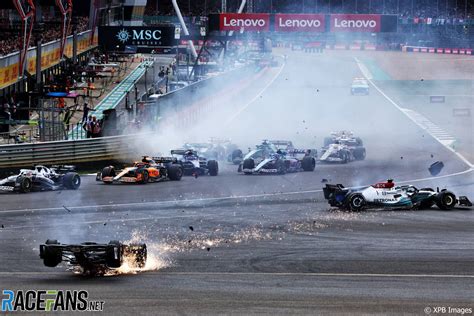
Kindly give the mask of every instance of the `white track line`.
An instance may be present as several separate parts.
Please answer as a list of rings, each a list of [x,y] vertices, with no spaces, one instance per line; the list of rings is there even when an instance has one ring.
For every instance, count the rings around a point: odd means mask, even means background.
[[[245,110],[263,94],[274,82],[280,75],[284,68],[286,64],[287,63],[283,63],[279,70],[273,79],[259,92],[258,92],[256,96],[243,106],[233,115],[226,121],[226,125],[230,124],[233,121]]]
[[[415,119],[408,113],[407,114],[407,109],[405,109],[400,106],[395,102],[376,85],[372,80],[372,76],[370,72],[365,65],[360,62],[358,58],[354,57],[354,59],[356,62],[363,75],[378,92],[384,97],[397,109],[402,113],[414,123],[422,129],[428,132],[429,135],[431,136],[442,145],[457,156],[461,160],[471,169],[473,169],[474,165],[462,155],[447,144],[447,142],[440,139],[434,134],[433,134],[431,130],[426,128]]]

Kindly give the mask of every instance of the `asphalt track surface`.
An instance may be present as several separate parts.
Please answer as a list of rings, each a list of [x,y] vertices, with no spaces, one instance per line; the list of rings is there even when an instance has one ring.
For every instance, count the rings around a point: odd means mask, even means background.
[[[182,181],[142,185],[124,185],[108,186],[95,182],[94,176],[84,176],[81,188],[76,191],[48,192],[0,195],[0,282],[2,289],[87,289],[91,300],[103,300],[105,314],[348,314],[402,314],[425,315],[425,308],[444,307],[474,308],[474,238],[472,210],[441,211],[435,208],[425,211],[366,211],[359,213],[348,213],[330,210],[322,195],[322,179],[351,186],[370,184],[391,177],[398,182],[409,181],[419,187],[448,187],[458,194],[473,196],[473,173],[466,164],[409,120],[374,89],[369,97],[351,97],[348,92],[352,77],[361,76],[353,57],[332,54],[312,55],[296,52],[291,55],[283,70],[274,69],[268,73],[269,78],[280,73],[259,97],[228,122],[226,132],[236,138],[241,130],[251,130],[253,144],[265,137],[291,139],[298,145],[313,147],[331,130],[345,129],[354,131],[364,139],[368,154],[366,160],[346,164],[317,165],[315,172],[290,174],[282,176],[246,176],[236,174],[235,166],[223,164],[218,177],[185,177]],[[145,271],[95,278],[72,274],[63,267],[45,268],[38,256],[38,245],[49,238],[68,243],[88,241],[139,240],[148,243],[150,258]],[[444,161],[445,167],[438,177],[432,178],[426,168],[436,160]]]

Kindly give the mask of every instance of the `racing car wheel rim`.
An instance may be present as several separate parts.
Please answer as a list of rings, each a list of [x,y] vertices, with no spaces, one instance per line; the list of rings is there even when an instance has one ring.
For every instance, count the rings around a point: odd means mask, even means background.
[[[358,196],[357,196],[353,198],[351,202],[354,207],[359,208],[363,205],[364,202],[362,198]]]
[[[451,195],[447,195],[444,197],[444,201],[445,205],[450,206],[453,204],[454,204],[454,200],[452,196]]]

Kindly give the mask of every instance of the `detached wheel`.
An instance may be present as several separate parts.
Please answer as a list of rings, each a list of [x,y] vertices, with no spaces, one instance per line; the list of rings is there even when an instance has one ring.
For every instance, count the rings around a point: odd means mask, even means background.
[[[356,212],[360,211],[365,207],[366,203],[366,201],[362,194],[358,193],[355,193],[348,197],[347,205],[349,210]]]
[[[180,181],[183,175],[183,170],[181,166],[176,164],[172,164],[169,168],[168,171],[168,175],[170,180],[175,181]]]
[[[446,191],[439,193],[436,200],[436,204],[440,209],[445,210],[450,210],[454,209],[455,205],[457,204],[457,200],[455,195],[451,192],[449,191]]]
[[[303,170],[306,171],[314,171],[316,164],[316,160],[312,157],[304,157],[301,164]]]
[[[19,191],[22,193],[27,193],[31,192],[32,188],[32,181],[30,178],[26,177],[22,177],[18,180],[20,184],[20,186]]]
[[[68,172],[70,173],[66,173],[63,177],[63,184],[67,189],[76,190],[80,187],[81,183],[81,179],[79,175],[77,173],[73,172]]]
[[[218,174],[219,169],[218,166],[218,162],[215,160],[209,160],[207,164],[207,166],[208,172],[210,176],[217,176]]]

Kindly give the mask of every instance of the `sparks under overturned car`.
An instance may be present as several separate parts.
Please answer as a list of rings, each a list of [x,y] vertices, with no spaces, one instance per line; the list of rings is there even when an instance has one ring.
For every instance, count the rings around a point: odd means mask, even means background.
[[[147,249],[146,244],[131,244],[127,245],[115,240],[110,241],[108,244],[100,244],[93,242],[86,242],[79,244],[61,244],[56,240],[49,240],[39,246],[40,256],[43,261],[44,265],[48,267],[55,267],[63,261],[68,263],[75,268],[80,268],[81,272],[88,275],[102,275],[113,269],[120,268],[125,261],[133,268],[139,269],[145,266],[147,258]]]
[[[49,168],[41,165],[37,165],[32,169],[21,169],[18,175],[14,175],[6,178],[0,181],[0,191],[27,193],[33,191],[61,190],[66,189],[77,190],[81,184],[81,178],[75,171],[75,166],[54,166]]]
[[[454,193],[445,189],[441,190],[437,189],[427,188],[418,189],[412,185],[407,185],[395,186],[394,181],[390,179],[385,182],[377,183],[373,185],[355,189],[346,188],[340,184],[335,185],[328,184],[323,188],[324,196],[328,201],[331,206],[354,211],[358,211],[369,208],[414,209],[429,209],[434,205],[443,210],[453,210],[457,205],[468,207],[472,206],[470,200],[465,196],[456,197]]]
[[[180,181],[183,174],[183,169],[180,164],[178,164],[177,160],[171,157],[161,157],[151,158],[147,156],[144,156],[141,161],[135,162],[133,166],[124,168],[123,170],[117,170],[112,166],[105,167],[102,171],[97,173],[96,180],[104,182],[105,184],[118,183],[133,183],[146,184],[150,182],[157,182],[167,180]]]
[[[256,146],[256,149],[249,152],[244,156],[243,162],[239,165],[238,172],[242,172],[245,174],[270,174],[268,173],[284,174],[288,172],[309,171],[315,171],[317,151],[314,149],[295,149],[291,141],[275,140],[264,140],[261,144]]]

